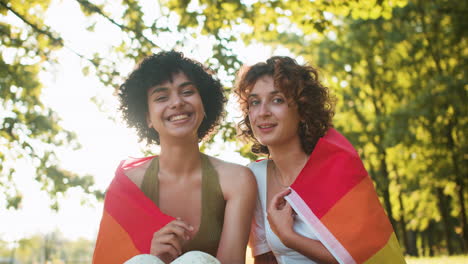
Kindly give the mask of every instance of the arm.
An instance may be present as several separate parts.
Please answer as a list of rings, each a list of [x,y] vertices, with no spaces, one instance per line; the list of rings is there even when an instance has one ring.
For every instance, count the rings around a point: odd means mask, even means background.
[[[257,256],[254,257],[254,264],[277,264],[276,258],[275,258],[274,254],[270,251],[270,252],[265,253],[261,255]]]
[[[296,233],[293,228],[294,217],[292,208],[286,201],[284,197],[292,191],[289,189],[275,195],[272,200],[268,209],[268,220],[273,231],[280,239],[284,245],[317,262],[324,263],[338,263],[331,253],[326,248],[320,241],[307,238]]]
[[[253,171],[256,178],[258,190],[257,200],[251,227],[249,241],[249,245],[251,249],[254,260],[254,264],[277,264],[276,258],[269,247],[266,237],[265,223],[265,219],[266,209],[263,208],[262,201],[262,197],[266,199],[266,179],[260,178],[263,176],[267,176],[262,174],[256,175],[255,170],[251,170]],[[255,162],[253,166],[255,169]]]
[[[222,185],[226,201],[223,229],[217,254],[217,258],[223,263],[241,264],[245,263],[245,256],[246,248],[249,236],[251,222],[257,196],[257,188],[255,179],[250,170],[244,167],[238,166],[227,175]]]

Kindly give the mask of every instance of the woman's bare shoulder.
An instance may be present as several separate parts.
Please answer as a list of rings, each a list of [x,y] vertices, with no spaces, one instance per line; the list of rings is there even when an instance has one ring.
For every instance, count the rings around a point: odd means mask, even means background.
[[[215,169],[217,170],[221,177],[227,176],[230,177],[234,175],[246,175],[250,176],[251,172],[250,169],[245,166],[234,163],[219,159],[220,158],[209,156],[210,161]],[[246,176],[242,176],[240,177],[244,177]]]
[[[254,175],[248,167],[233,163],[222,160],[214,157],[210,157],[210,160],[213,166],[218,173],[220,181],[221,187],[226,198],[232,197],[240,193],[251,192],[255,192],[256,188],[256,181]]]
[[[152,159],[148,159],[150,160],[145,161],[137,166],[135,166],[131,168],[125,170],[125,175],[140,188],[143,181],[144,175],[150,164]]]

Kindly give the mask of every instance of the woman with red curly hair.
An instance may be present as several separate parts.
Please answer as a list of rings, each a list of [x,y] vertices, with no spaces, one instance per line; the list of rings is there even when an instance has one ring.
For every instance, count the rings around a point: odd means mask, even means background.
[[[249,165],[256,177],[259,192],[255,215],[251,231],[250,244],[256,263],[404,263],[393,229],[380,204],[372,183],[357,153],[349,142],[332,127],[333,108],[334,102],[327,88],[320,83],[317,70],[309,66],[302,66],[289,57],[272,57],[264,63],[258,63],[240,74],[236,87],[244,117],[239,126],[242,135],[253,141],[252,152],[267,155],[268,159],[255,162]]]

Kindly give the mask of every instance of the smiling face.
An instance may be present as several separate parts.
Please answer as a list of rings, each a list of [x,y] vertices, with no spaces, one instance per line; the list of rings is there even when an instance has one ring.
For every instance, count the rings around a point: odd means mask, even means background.
[[[204,118],[204,110],[202,101],[198,90],[192,82],[187,77],[184,73],[180,72],[173,75],[171,80],[154,86],[148,89],[147,94],[148,105],[147,120],[148,127],[155,129],[159,134],[161,141],[165,138],[171,137],[182,138],[193,137],[193,139],[198,140],[197,131]]]
[[[251,92],[248,97],[249,119],[255,137],[260,143],[269,147],[279,146],[283,145],[286,146],[294,142],[299,142],[298,129],[300,118],[296,105],[288,102],[284,94],[274,87],[274,82],[272,77],[267,75],[259,78],[254,85]]]

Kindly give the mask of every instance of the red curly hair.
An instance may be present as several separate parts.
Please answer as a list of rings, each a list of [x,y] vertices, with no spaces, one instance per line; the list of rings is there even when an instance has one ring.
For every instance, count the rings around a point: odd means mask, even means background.
[[[239,102],[243,113],[243,119],[239,122],[238,127],[240,131],[240,135],[253,141],[252,152],[258,154],[264,154],[269,155],[269,151],[267,147],[259,143],[254,136],[249,118],[249,106],[247,100],[252,88],[259,79],[264,76],[270,76],[273,78],[275,87],[281,92],[293,103],[297,105],[298,112],[301,120],[298,131],[303,151],[309,155],[311,154],[318,140],[325,135],[325,134],[332,125],[332,119],[334,115],[334,108],[335,98],[330,95],[328,88],[320,83],[317,69],[307,65],[303,66],[298,64],[294,59],[284,56],[273,56],[265,62],[261,62],[239,72],[235,92],[239,98]]]

